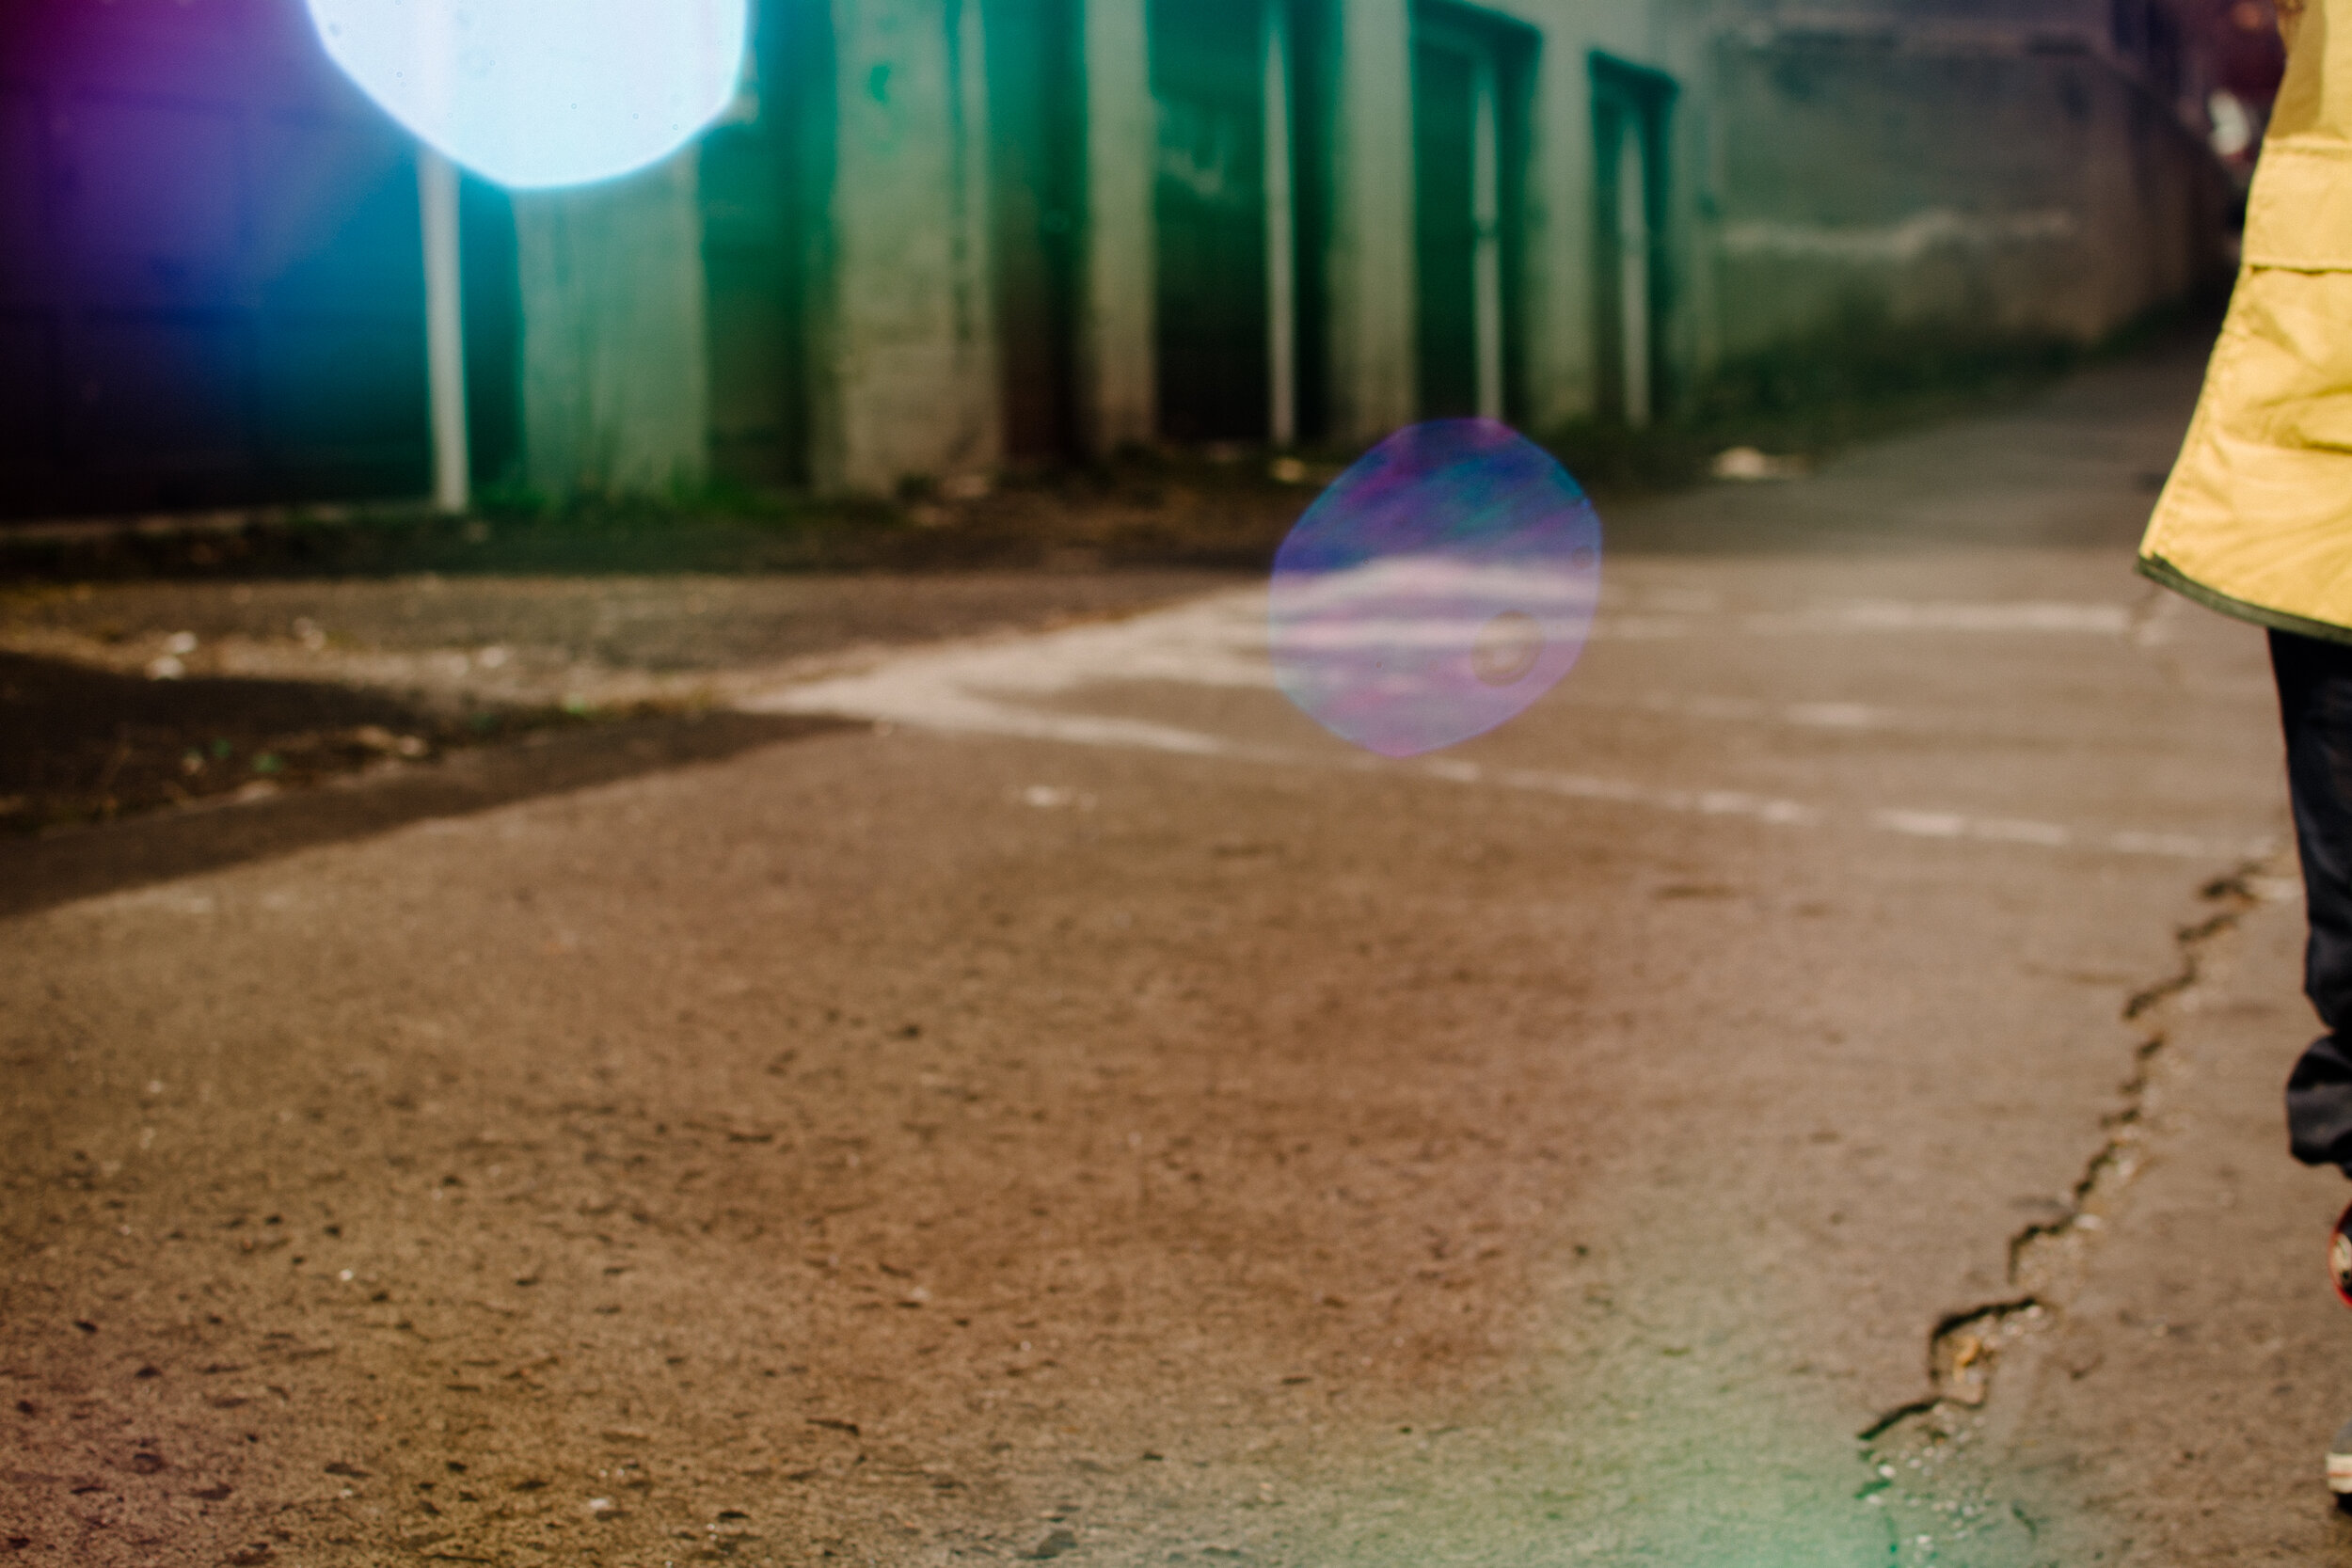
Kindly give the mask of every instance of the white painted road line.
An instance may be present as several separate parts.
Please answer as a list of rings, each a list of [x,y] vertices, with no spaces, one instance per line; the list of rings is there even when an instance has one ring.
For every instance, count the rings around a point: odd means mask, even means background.
[[[1592,641],[1658,641],[1734,635],[1766,637],[1946,634],[1995,635],[2045,634],[2122,639],[2134,629],[2131,607],[2109,603],[2024,602],[1934,602],[1855,600],[1821,604],[1792,611],[1735,614],[1648,613],[1601,614],[1589,633]]]
[[[753,712],[844,717],[927,730],[1134,750],[1279,766],[1405,773],[1458,784],[1496,787],[1679,814],[1742,819],[1778,828],[1851,824],[1899,837],[2216,863],[2263,858],[2276,847],[2266,840],[2231,841],[2185,833],[2093,828],[1910,808],[1837,810],[1736,790],[1672,788],[1581,774],[1486,767],[1446,758],[1402,764],[1359,753],[1270,746],[1140,720],[1072,713],[1027,705],[1022,699],[1063,696],[1088,687],[1151,682],[1266,690],[1274,685],[1265,653],[1264,594],[1254,590],[1219,595],[1126,620],[1020,638],[953,644],[900,654],[859,673],[780,687],[744,698],[737,705]],[[2032,604],[1924,605],[1858,600],[1808,617],[1739,619],[1729,624],[1856,632],[1938,631],[2124,634],[2128,613],[2120,606]],[[1854,705],[1802,705],[1777,711],[1787,721],[1820,728],[1867,729],[1885,721],[1883,713]],[[1692,699],[1685,711],[1697,717],[1762,716],[1773,709]]]

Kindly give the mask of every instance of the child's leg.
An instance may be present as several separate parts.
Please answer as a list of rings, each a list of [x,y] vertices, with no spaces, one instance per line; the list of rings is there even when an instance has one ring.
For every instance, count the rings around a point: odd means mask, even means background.
[[[2313,1043],[2295,1066],[2286,1093],[2292,1152],[2308,1164],[2335,1164],[2352,1173],[2352,645],[2273,631],[2270,640],[2287,743],[2289,779],[2310,921],[2304,988],[2328,1033]]]

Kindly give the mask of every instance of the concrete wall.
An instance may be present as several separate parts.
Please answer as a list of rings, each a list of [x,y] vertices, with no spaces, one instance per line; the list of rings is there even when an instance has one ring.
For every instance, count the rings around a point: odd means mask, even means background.
[[[1336,88],[1331,143],[1333,204],[1331,246],[1326,261],[1330,315],[1328,380],[1329,436],[1340,441],[1370,441],[1414,418],[1416,394],[1410,26],[1408,0],[1341,0],[1330,31]]]
[[[1158,135],[1150,87],[1145,0],[1085,0],[1083,12],[1086,119],[1088,127],[1086,279],[1081,306],[1079,369],[1083,443],[1097,455],[1151,441],[1156,434],[1154,338],[1152,306],[1155,291],[1152,198]]]
[[[1529,366],[1526,423],[1543,431],[1594,413],[1601,379],[1596,242],[1597,166],[1592,59],[1597,55],[1661,74],[1680,87],[1669,126],[1668,251],[1682,252],[1695,226],[1708,102],[1692,90],[1700,32],[1682,3],[1623,4],[1618,0],[1534,0],[1501,8],[1543,35],[1533,116],[1523,331]],[[1711,350],[1700,327],[1712,318],[1706,307],[1711,278],[1703,269],[1678,268],[1667,305],[1666,335],[1671,379],[1687,379]]]
[[[1594,143],[1590,61],[1596,51],[1686,82],[1702,55],[1686,5],[1668,0],[1505,0],[1472,9],[1525,28],[1534,38],[1519,273],[1514,283],[1522,418],[1534,429],[1550,428],[1592,411],[1597,379],[1593,263]],[[1326,270],[1330,309],[1327,439],[1366,441],[1416,418],[1415,311],[1410,0],[1332,0],[1332,180],[1335,208]],[[1668,329],[1679,359],[1689,362],[1707,349],[1711,277],[1702,271],[1681,279]],[[1671,153],[1684,166],[1669,183],[1678,203],[1674,228],[1687,233],[1705,141],[1687,128],[1704,124],[1705,103],[1686,92]]]
[[[985,62],[977,0],[833,0],[838,124],[831,216],[834,245],[829,296],[818,308],[829,316],[826,360],[811,368],[819,388],[809,469],[820,489],[883,490],[913,474],[938,477],[988,467],[999,455],[993,317],[987,277]]]
[[[1528,220],[1529,424],[1540,430],[1593,412],[1601,376],[1595,242],[1596,166],[1590,62],[1596,53],[1661,73],[1678,85],[1670,127],[1662,373],[1670,405],[1697,392],[1726,360],[1809,343],[1854,319],[1945,329],[1956,337],[2047,336],[2089,341],[2212,278],[2222,262],[2226,179],[2190,125],[2203,85],[2195,55],[2178,61],[2177,84],[2117,43],[2113,0],[1525,0],[1494,8],[1542,31]],[[2173,0],[2142,0],[2168,11],[2177,39],[2188,23]],[[2124,29],[2135,47],[2147,44],[2150,23]]]
[[[2085,48],[2060,53],[1988,43],[1936,46],[1854,35],[1754,35],[1732,30],[1717,36],[1709,63],[1715,114],[1713,262],[1720,278],[1722,352],[1744,356],[1864,320],[1984,337],[2049,337],[2088,342],[2192,287],[2220,266],[2224,182],[2218,166],[2166,104],[2108,59]]]
[[[1615,349],[1605,315],[1594,91],[1596,57],[1635,68],[1667,91],[1655,365],[1662,414],[1691,401],[1724,363],[1810,344],[1861,321],[1987,340],[2036,336],[2090,340],[2191,288],[2218,265],[2223,178],[2154,71],[2130,56],[2105,0],[1501,0],[1451,14],[1518,24],[1526,82],[1524,184],[1510,293],[1515,416],[1539,432],[1593,413]],[[1004,455],[991,240],[988,77],[982,0],[829,0],[801,20],[823,30],[823,135],[800,134],[797,156],[821,156],[796,278],[798,470],[823,490],[887,491],[914,474],[940,478],[995,466]],[[696,323],[691,159],[656,179],[520,204],[531,473],[550,487],[634,488],[701,472]],[[1295,95],[1317,166],[1300,170],[1298,232],[1317,237],[1301,271],[1314,319],[1302,335],[1326,440],[1361,444],[1418,417],[1412,37],[1418,0],[1285,0],[1321,56]],[[1076,436],[1095,454],[1156,438],[1154,183],[1161,155],[1145,0],[1082,0],[1084,229],[1072,311]]]
[[[1513,38],[1512,72],[1526,79],[1524,189],[1505,256],[1510,412],[1539,432],[1593,412],[1608,376],[1592,61],[1601,55],[1672,80],[1657,346],[1668,411],[1731,362],[1815,343],[1860,321],[1972,337],[2097,337],[2217,272],[2227,185],[2198,126],[2205,87],[2241,81],[2214,60],[2209,0],[1466,0],[1440,21]],[[757,0],[756,72],[735,121],[661,169],[578,192],[517,197],[510,260],[501,210],[469,230],[502,240],[467,261],[471,299],[518,298],[518,372],[478,347],[503,336],[469,320],[476,379],[518,390],[526,476],[549,494],[660,492],[706,481],[871,491],[997,466],[1005,448],[998,302],[1017,268],[996,266],[991,132],[988,0]],[[383,123],[306,45],[289,55],[231,15],[194,21],[202,47],[96,13],[73,28],[119,93],[262,114],[273,160],[328,126],[343,162],[310,186],[262,180],[219,143],[82,116],[42,160],[103,132],[171,177],[176,204],[123,207],[119,233],[85,232],[19,199],[9,212],[49,264],[20,278],[20,313],[56,320],[63,278],[141,318],[140,344],[188,332],[142,306],[153,277],[106,261],[119,253],[193,257],[221,320],[166,383],[156,349],[72,369],[32,338],[19,356],[26,491],[0,511],[388,491],[415,485],[423,431],[414,321],[413,198]],[[1459,344],[1418,330],[1413,18],[1441,0],[1280,0],[1302,62],[1294,85],[1296,211],[1267,232],[1297,235],[1295,377],[1319,438],[1360,444],[1421,415],[1422,348],[1435,365]],[[1154,200],[1163,151],[1146,0],[1073,0],[1078,84],[1053,123],[1084,176],[1056,162],[1054,212],[1084,229],[1054,252],[1052,311],[1020,293],[1006,312],[1054,327],[1056,443],[1098,454],[1163,437],[1160,300],[1169,296]],[[234,239],[229,209],[274,213],[305,240],[299,316],[248,314],[249,298],[294,299],[285,259]],[[150,385],[157,438],[121,436],[124,404],[69,395],[75,385]],[[24,45],[33,115],[65,65]],[[251,81],[195,68],[241,53],[277,62]],[[1232,355],[1187,386],[1192,401],[1217,402]],[[358,354],[370,374],[333,375]]]
[[[521,363],[525,467],[530,484],[550,497],[661,494],[701,483],[707,473],[709,426],[701,234],[696,200],[695,156],[689,150],[649,172],[577,191],[518,193],[514,199],[519,294],[522,304]]]

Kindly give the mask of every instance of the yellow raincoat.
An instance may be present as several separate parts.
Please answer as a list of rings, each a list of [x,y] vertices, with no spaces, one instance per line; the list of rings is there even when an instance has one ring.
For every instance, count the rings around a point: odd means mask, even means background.
[[[2252,188],[2241,276],[2186,443],[2141,547],[2141,571],[2213,608],[2281,629],[2352,642],[2352,0],[2279,0],[2288,40],[2288,69]]]

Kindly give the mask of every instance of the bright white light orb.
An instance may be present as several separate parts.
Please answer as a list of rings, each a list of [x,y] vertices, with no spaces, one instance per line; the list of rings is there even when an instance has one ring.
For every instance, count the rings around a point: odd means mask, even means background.
[[[715,119],[735,97],[746,42],[748,0],[307,0],[328,55],[396,120],[458,164],[510,188],[542,188],[600,182],[655,164],[687,143]]]

